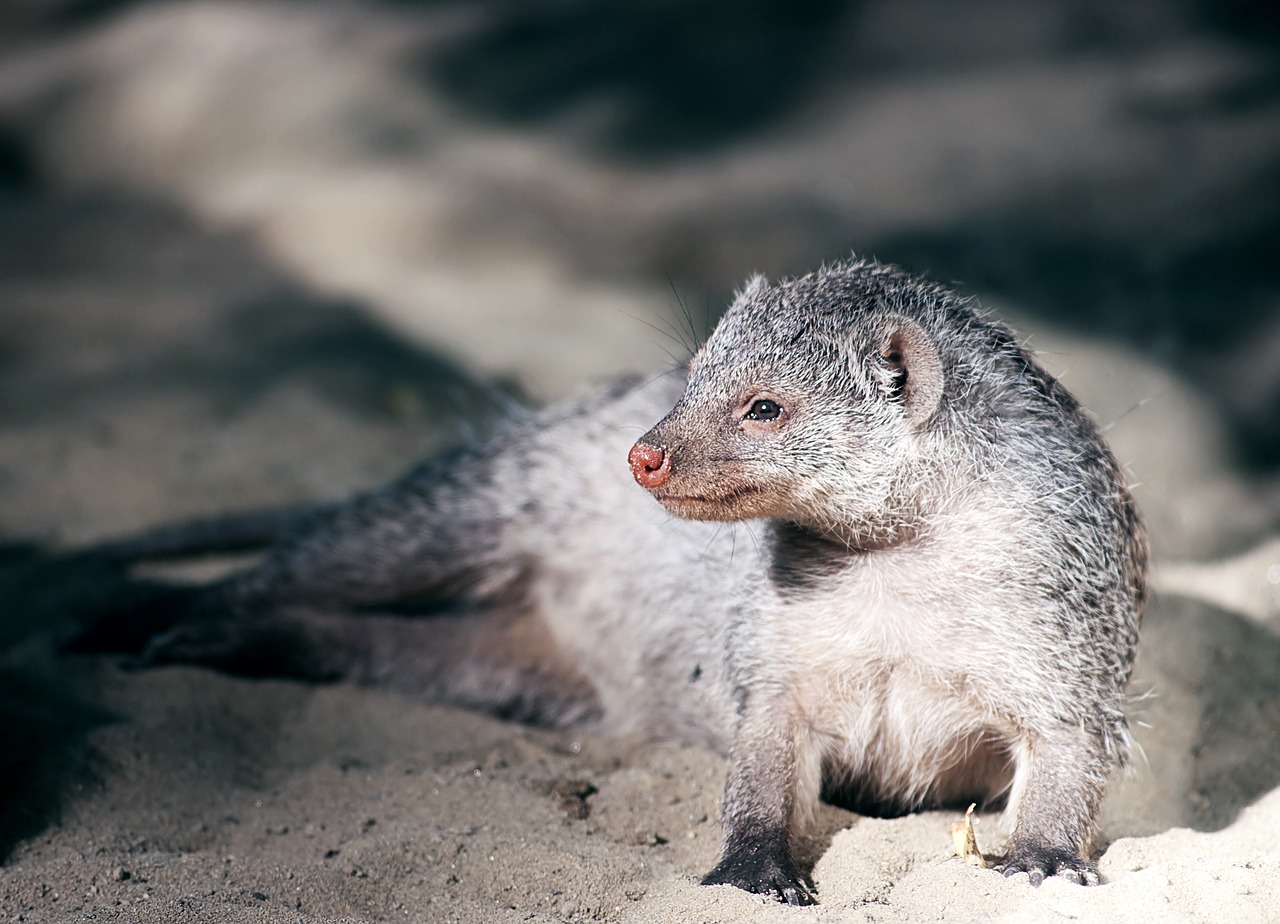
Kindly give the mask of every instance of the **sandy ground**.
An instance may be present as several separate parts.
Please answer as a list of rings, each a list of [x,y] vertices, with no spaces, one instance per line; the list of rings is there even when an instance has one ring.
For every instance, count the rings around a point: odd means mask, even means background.
[[[527,120],[504,119],[419,68],[487,28],[476,7],[265,3],[104,4],[78,17],[73,4],[13,3],[0,43],[0,544],[1,571],[0,919],[18,921],[272,921],[1280,921],[1280,293],[1273,265],[1280,198],[1266,171],[1280,149],[1280,108],[1265,48],[1234,33],[1208,30],[1181,4],[1151,4],[1144,28],[1109,19],[1109,40],[1061,54],[1062,7],[988,4],[1012,32],[979,32],[928,4],[867,4],[853,25],[841,19],[813,75],[775,115],[700,144],[622,156],[607,111],[631,112],[626,92]],[[717,858],[723,761],[699,750],[522,728],[369,690],[241,680],[187,668],[128,673],[110,658],[58,656],[58,588],[30,585],[26,542],[63,548],[186,516],[348,493],[378,483],[478,426],[501,392],[555,398],[615,373],[657,367],[682,346],[673,282],[698,326],[751,271],[798,272],[855,246],[965,283],[1015,324],[1104,423],[1151,525],[1158,593],[1148,612],[1131,706],[1145,757],[1109,798],[1098,846],[1104,886],[1008,881],[951,857],[948,813],[876,821],[825,807],[806,846],[823,904],[803,911],[695,881]],[[838,53],[842,43],[887,66],[859,72]],[[978,823],[984,849],[1000,846],[994,816]],[[928,30],[901,11],[930,12]]]

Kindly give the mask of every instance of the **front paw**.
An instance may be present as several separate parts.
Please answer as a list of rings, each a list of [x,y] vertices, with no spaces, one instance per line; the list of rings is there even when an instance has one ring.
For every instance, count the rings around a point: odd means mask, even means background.
[[[1080,885],[1098,885],[1100,881],[1099,873],[1095,865],[1066,850],[1040,847],[1013,847],[1002,864],[994,868],[1006,877],[1026,872],[1032,886],[1039,886],[1047,876],[1055,876]]]
[[[818,903],[814,886],[798,872],[790,858],[772,851],[741,851],[724,857],[701,881],[703,885],[731,885],[749,892],[765,895],[772,895],[788,905],[797,906],[812,905]]]

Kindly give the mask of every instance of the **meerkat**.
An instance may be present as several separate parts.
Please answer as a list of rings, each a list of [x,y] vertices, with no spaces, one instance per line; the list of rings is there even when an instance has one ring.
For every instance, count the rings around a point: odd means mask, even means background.
[[[794,860],[793,843],[820,797],[879,815],[947,804],[1004,803],[1012,831],[1001,871],[1097,883],[1087,851],[1105,787],[1131,748],[1123,697],[1136,651],[1147,560],[1143,528],[1121,471],[1089,416],[1002,325],[950,290],[873,261],[852,259],[774,284],[752,278],[687,366],[651,380],[631,379],[511,422],[496,436],[433,458],[387,488],[338,504],[182,526],[84,553],[121,567],[135,560],[244,548],[263,548],[261,563],[199,588],[142,583],[95,615],[71,648],[134,651],[143,664],[194,663],[234,672],[375,684],[521,721],[648,735],[713,748],[728,758],[722,857],[703,880],[810,905],[816,890]]]

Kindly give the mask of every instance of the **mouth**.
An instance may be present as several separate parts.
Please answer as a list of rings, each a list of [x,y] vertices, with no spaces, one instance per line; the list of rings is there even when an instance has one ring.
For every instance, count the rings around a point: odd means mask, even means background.
[[[670,512],[689,519],[738,519],[741,515],[738,509],[748,500],[763,493],[763,489],[752,486],[743,486],[729,491],[713,495],[688,495],[669,492],[652,491],[653,498]]]

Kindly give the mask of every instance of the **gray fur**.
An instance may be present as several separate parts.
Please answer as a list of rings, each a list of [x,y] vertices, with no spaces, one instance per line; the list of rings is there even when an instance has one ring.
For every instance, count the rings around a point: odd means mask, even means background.
[[[149,640],[146,660],[208,663],[225,669],[384,684],[529,720],[649,734],[715,748],[729,756],[723,859],[706,878],[808,904],[814,892],[792,860],[791,841],[822,793],[853,805],[903,811],[936,803],[1007,798],[1013,830],[1004,870],[1097,882],[1085,853],[1108,777],[1126,758],[1130,741],[1122,706],[1145,593],[1146,552],[1142,529],[1120,471],[1089,418],[1003,327],[948,290],[873,262],[850,260],[771,287],[758,277],[741,293],[688,369],[545,410],[484,443],[428,463],[387,489],[311,518],[253,569],[163,604],[169,628]],[[660,417],[640,442],[663,472],[629,476],[624,462],[637,434]],[[89,630],[90,647],[109,647],[117,612]],[[753,403],[764,399],[782,409],[775,420],[751,419]]]

